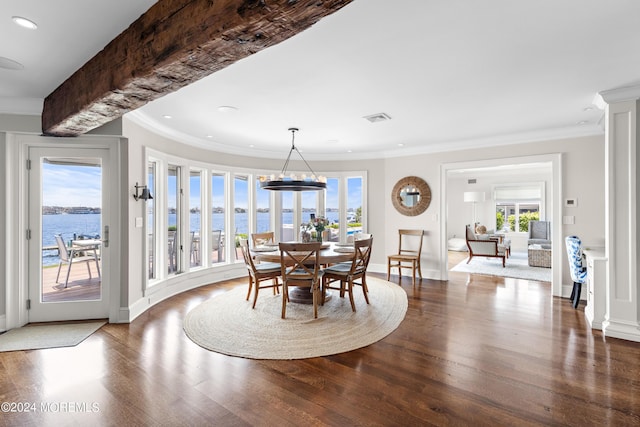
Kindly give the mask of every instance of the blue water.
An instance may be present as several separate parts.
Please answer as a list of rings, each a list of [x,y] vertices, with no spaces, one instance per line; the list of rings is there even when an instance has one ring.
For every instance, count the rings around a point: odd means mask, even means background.
[[[51,246],[56,245],[55,234],[61,234],[65,242],[73,239],[74,235],[78,236],[97,237],[101,234],[100,214],[68,214],[64,215],[43,215],[42,246]],[[235,213],[235,222],[237,233],[248,234],[248,223],[249,213]],[[257,212],[257,232],[264,232],[270,230],[269,213]],[[57,251],[43,251],[43,265],[53,265],[58,263]],[[224,229],[224,213],[214,213],[212,219],[212,229]],[[191,213],[190,218],[190,231],[200,231],[200,213]],[[283,212],[283,223],[288,224],[293,223],[293,212]],[[338,212],[327,212],[327,218],[332,222],[337,221]],[[169,214],[169,225],[174,225],[176,221],[176,214]],[[310,219],[310,212],[303,212],[303,221],[307,223]]]

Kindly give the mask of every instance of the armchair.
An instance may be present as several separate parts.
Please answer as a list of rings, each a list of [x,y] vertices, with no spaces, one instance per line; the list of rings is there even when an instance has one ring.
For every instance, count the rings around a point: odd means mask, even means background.
[[[551,230],[549,221],[539,221],[533,220],[529,222],[529,228],[528,245],[536,244],[545,245],[551,245]]]
[[[484,237],[479,237],[472,231],[471,226],[467,225],[466,228],[466,241],[469,252],[469,257],[467,261],[467,265],[471,261],[474,256],[492,257],[501,258],[503,267],[505,267],[505,262],[507,255],[507,250],[505,246],[499,243],[497,239],[493,239],[488,236]]]

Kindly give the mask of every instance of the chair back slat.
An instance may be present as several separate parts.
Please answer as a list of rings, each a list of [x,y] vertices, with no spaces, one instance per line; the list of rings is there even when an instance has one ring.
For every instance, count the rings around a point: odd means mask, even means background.
[[[399,229],[399,244],[398,255],[407,255],[420,257],[423,243],[424,230]],[[413,242],[418,239],[417,245],[417,249],[414,247],[410,248],[408,247],[409,243]]]
[[[59,233],[55,237],[59,252],[59,258],[64,262],[68,262],[69,260],[69,253],[62,237]]]

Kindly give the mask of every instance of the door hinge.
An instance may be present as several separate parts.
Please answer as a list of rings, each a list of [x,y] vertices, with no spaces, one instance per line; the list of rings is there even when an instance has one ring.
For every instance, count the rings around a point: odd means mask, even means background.
[[[26,168],[27,170],[31,170],[31,161],[32,160],[28,159],[26,161]]]
[[[28,229],[26,231],[26,239],[29,240],[31,239],[31,231],[32,230]]]
[[[32,300],[28,299],[26,301],[26,309],[29,310],[31,309],[31,301]]]

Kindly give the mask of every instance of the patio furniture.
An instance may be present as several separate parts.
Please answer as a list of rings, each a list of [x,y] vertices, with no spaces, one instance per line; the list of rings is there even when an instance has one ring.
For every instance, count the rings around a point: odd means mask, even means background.
[[[99,262],[95,245],[92,249],[94,255],[83,255],[77,256],[79,251],[88,251],[88,246],[80,247],[73,247],[67,248],[61,235],[57,234],[55,237],[59,253],[59,265],[56,279],[56,283],[59,283],[59,277],[62,265],[67,263],[67,272],[64,284],[64,288],[67,288],[71,269],[73,264],[85,263],[89,274],[89,277],[92,278],[91,270],[89,264],[91,262],[95,262],[98,274],[98,277],[101,277]]]

